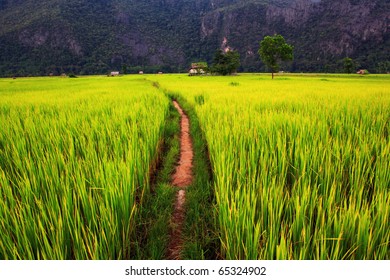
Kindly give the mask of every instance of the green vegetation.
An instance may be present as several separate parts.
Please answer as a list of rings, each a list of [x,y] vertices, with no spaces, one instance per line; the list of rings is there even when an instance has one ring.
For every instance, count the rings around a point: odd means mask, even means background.
[[[293,47],[285,42],[285,39],[280,35],[276,35],[272,36],[266,36],[260,43],[260,47],[258,51],[262,61],[267,65],[267,67],[271,69],[272,75],[272,79],[274,79],[274,73],[279,71],[280,67],[280,62],[285,61],[293,60]]]
[[[188,78],[180,76],[156,77],[161,86],[171,91],[180,92],[180,96],[194,107],[207,142],[213,174],[216,232],[219,236],[221,257],[228,259],[388,259],[390,238],[389,227],[390,143],[389,139],[390,95],[387,76],[347,77],[341,75],[285,76],[275,84],[262,75],[246,75],[238,77],[210,77]],[[231,81],[239,82],[240,86],[231,88]]]
[[[157,160],[157,167],[152,175],[151,195],[147,197],[143,205],[142,210],[137,227],[137,231],[141,238],[137,244],[137,249],[138,253],[135,257],[139,259],[149,259],[153,260],[166,258],[166,246],[169,239],[169,227],[173,206],[172,202],[175,198],[175,190],[171,184],[171,175],[172,171],[176,165],[179,156],[180,148],[179,138],[180,136],[180,117],[177,111],[171,103],[169,109],[169,114],[165,121],[164,136],[160,145],[161,149],[159,153],[160,159]]]
[[[160,259],[165,257],[174,195],[170,179],[179,151],[179,116],[170,103],[172,99],[177,99],[190,118],[194,150],[194,180],[187,190],[186,216],[183,255],[185,259],[389,259],[390,173],[390,143],[389,139],[390,101],[389,77],[385,75],[283,75],[273,81],[265,75],[216,76],[157,75],[106,77],[0,79],[0,230],[0,259]]]
[[[383,61],[378,63],[378,72],[381,73],[387,74],[390,73],[390,61]]]
[[[344,69],[345,73],[346,73],[350,74],[354,72],[353,69],[354,71],[355,64],[353,60],[354,59],[352,59],[348,57],[345,57],[343,61],[344,65]]]
[[[211,72],[215,74],[224,75],[222,76],[231,75],[237,72],[237,70],[240,65],[240,56],[238,52],[237,51],[229,50],[225,53],[224,51],[219,49],[216,53],[214,59],[214,63],[211,68]]]
[[[135,0],[1,0],[0,5],[0,76],[47,76],[51,73],[57,75],[72,73],[77,75],[106,74],[112,71],[119,71],[125,68],[127,73],[138,73],[141,69],[144,73],[171,72],[186,72],[192,61],[206,61],[210,66],[215,52],[226,38],[228,45],[240,53],[241,61],[240,72],[258,72],[267,70],[257,55],[258,41],[267,35],[282,34],[286,40],[295,46],[294,61],[285,71],[298,72],[344,72],[342,59],[347,55],[353,57],[357,65],[374,73],[389,73],[389,62],[390,37],[385,30],[387,13],[390,9],[390,2],[386,0],[372,0],[370,6],[362,1],[343,1],[336,5],[328,0],[323,0],[316,3],[309,1],[293,6],[291,0],[226,0],[222,1],[200,0],[172,0],[168,1],[154,0],[143,1]],[[365,32],[368,25],[372,32]],[[344,15],[348,10],[348,18]]]
[[[114,259],[141,258],[137,253],[137,245],[140,234],[135,230],[140,221],[143,203],[150,194],[150,173],[153,169],[163,134],[165,120],[168,114],[169,99],[141,79],[114,79],[97,77],[73,79],[60,78],[0,80],[0,194],[2,198],[0,202],[0,259]]]

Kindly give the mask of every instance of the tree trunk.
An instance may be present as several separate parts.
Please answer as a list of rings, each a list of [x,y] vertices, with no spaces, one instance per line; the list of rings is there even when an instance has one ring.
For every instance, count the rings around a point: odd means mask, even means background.
[[[274,79],[274,72],[272,72],[272,79]]]

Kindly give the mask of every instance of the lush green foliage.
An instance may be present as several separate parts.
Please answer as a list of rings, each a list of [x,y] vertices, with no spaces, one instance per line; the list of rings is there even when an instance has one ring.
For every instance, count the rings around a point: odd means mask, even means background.
[[[207,141],[214,178],[216,228],[221,243],[220,250],[222,257],[229,259],[389,259],[390,173],[390,148],[389,133],[390,105],[389,78],[385,76],[346,77],[342,76],[283,76],[272,82],[264,76],[249,75],[236,77],[200,77],[166,76],[157,78],[162,87],[178,92],[195,108]]]
[[[1,0],[0,5],[0,76],[31,76],[67,73],[84,74],[103,74],[113,70],[120,71],[126,64],[128,73],[136,73],[142,69],[145,73],[168,72],[185,72],[192,61],[201,60],[212,63],[215,49],[220,48],[225,37],[229,46],[239,51],[241,58],[240,72],[266,71],[266,67],[260,62],[256,53],[259,39],[276,32],[283,35],[295,48],[295,62],[282,70],[297,72],[343,72],[343,58],[348,55],[356,61],[357,67],[367,69],[371,72],[388,72],[390,40],[387,31],[381,27],[387,23],[382,11],[388,11],[390,3],[386,0],[373,0],[369,6],[363,1],[343,1],[334,6],[333,0],[323,0],[317,5],[307,1],[301,5],[291,8],[292,1],[280,0],[226,0],[222,1],[200,0],[172,0],[168,1],[154,0],[141,1],[135,0]],[[361,18],[360,7],[355,5],[364,5],[365,14]],[[368,25],[373,32],[365,32]]]
[[[382,61],[378,63],[378,72],[383,73],[388,73],[386,74],[390,73],[390,61]]]
[[[0,80],[0,194],[1,198],[0,205],[0,259],[109,259],[138,258],[136,245],[139,234],[135,232],[143,202],[150,190],[150,173],[156,160],[170,101],[159,91],[141,79],[124,77],[112,78],[81,78],[77,79],[60,78]]]
[[[280,62],[283,61],[293,60],[293,47],[285,42],[285,39],[280,35],[275,35],[273,36],[266,36],[260,43],[260,47],[258,52],[262,60],[271,70],[272,74],[272,78],[274,77],[273,73],[278,72],[280,67]]]
[[[344,69],[345,73],[348,73],[349,74],[353,72],[354,64],[354,63],[353,59],[352,59],[348,57],[346,57],[346,59],[345,57],[343,61],[344,63]]]
[[[214,63],[211,68],[211,72],[217,74],[224,75],[224,76],[233,74],[233,73],[237,72],[237,70],[240,65],[240,56],[238,52],[233,50],[229,50],[225,53],[224,51],[219,49],[216,53],[214,59]]]
[[[101,77],[18,79],[0,79],[0,204],[0,259],[80,259],[163,258],[172,194],[169,183],[170,171],[177,155],[177,116],[169,112],[169,100],[160,88],[181,100],[191,118],[195,152],[195,179],[188,191],[188,215],[185,229],[187,245],[184,249],[186,258],[196,259],[221,257],[228,259],[389,259],[390,173],[390,147],[389,134],[390,106],[389,77],[384,75],[352,76],[341,75],[305,76],[281,75],[275,82],[263,75],[245,75],[233,77],[188,77],[183,74],[110,78]],[[150,176],[163,153],[166,159],[156,183],[151,187]],[[213,174],[210,190],[208,167],[204,160],[208,154]],[[171,148],[161,153],[162,136]]]
[[[172,171],[176,165],[180,151],[180,145],[179,141],[180,135],[180,116],[173,104],[169,105],[169,114],[166,120],[163,138],[157,161],[158,162],[156,170],[151,176],[151,195],[147,196],[143,204],[136,230],[139,237],[136,244],[137,254],[137,258],[142,259],[150,259],[157,260],[166,258],[167,254],[167,245],[169,241],[171,218],[173,207],[172,201],[175,199],[176,190],[171,186],[171,177]]]

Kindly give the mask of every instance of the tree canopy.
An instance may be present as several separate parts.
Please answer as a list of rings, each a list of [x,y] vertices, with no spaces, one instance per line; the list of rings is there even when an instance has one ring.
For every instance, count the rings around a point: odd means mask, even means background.
[[[343,60],[344,65],[344,69],[345,73],[351,74],[353,71],[354,66],[355,68],[355,64],[353,60],[354,59],[348,58],[350,57],[345,57]]]
[[[283,61],[293,60],[293,46],[286,43],[284,37],[281,35],[276,35],[272,36],[266,36],[260,43],[260,47],[258,51],[261,59],[270,69],[272,73],[272,79],[275,72],[279,71],[280,67],[280,62]]]
[[[240,65],[240,56],[238,52],[236,51],[227,51],[226,53],[221,50],[217,50],[217,51],[214,58],[214,63],[211,69],[211,72],[222,75],[230,75],[236,72],[238,68]]]

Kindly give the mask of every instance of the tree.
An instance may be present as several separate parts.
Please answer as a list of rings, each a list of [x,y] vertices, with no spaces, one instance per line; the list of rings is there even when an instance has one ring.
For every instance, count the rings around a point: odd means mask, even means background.
[[[354,61],[352,61],[354,60],[348,57],[345,57],[343,60],[344,65],[344,69],[345,73],[351,74],[353,69],[355,65]]]
[[[390,61],[381,61],[383,62],[379,62],[377,68],[377,72],[380,73],[389,73],[390,71]]]
[[[228,51],[225,53],[221,50],[217,50],[217,51],[214,58],[214,63],[212,66],[211,71],[218,74],[223,75],[230,75],[236,72],[238,68],[240,65],[240,56],[238,52],[236,51]]]
[[[284,37],[280,35],[276,35],[272,36],[266,36],[260,43],[260,47],[258,51],[261,59],[267,66],[272,72],[272,80],[274,77],[274,73],[279,71],[280,66],[280,62],[283,61],[293,60],[293,46],[286,43]]]
[[[122,66],[122,74],[125,75],[126,75],[128,71],[127,66],[128,65],[124,64]]]

